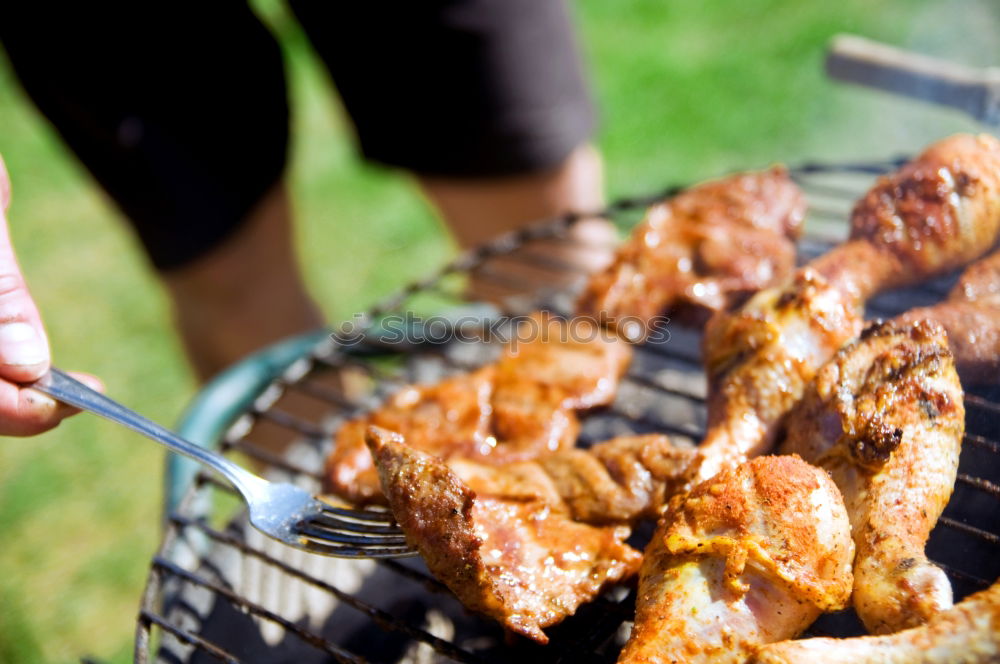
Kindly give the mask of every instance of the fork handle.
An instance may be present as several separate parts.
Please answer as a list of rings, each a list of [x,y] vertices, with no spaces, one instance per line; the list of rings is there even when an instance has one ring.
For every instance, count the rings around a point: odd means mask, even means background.
[[[173,451],[187,456],[219,472],[239,490],[253,490],[255,484],[265,481],[225,458],[197,445],[91,388],[62,371],[53,367],[48,373],[29,386],[65,403],[121,424],[164,445]]]
[[[826,62],[826,71],[832,78],[869,86],[919,99],[953,107],[966,112],[981,122],[995,126],[1000,125],[1000,68],[973,68],[902,50],[852,35],[838,35],[831,42]]]

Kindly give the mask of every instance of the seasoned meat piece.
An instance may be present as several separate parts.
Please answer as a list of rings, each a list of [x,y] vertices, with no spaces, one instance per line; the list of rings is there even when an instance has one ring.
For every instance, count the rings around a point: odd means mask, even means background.
[[[566,504],[574,519],[593,524],[626,523],[631,524],[641,518],[655,519],[660,516],[667,500],[687,481],[698,459],[695,449],[675,447],[667,436],[660,433],[620,437],[594,445],[585,450],[577,449],[566,450],[538,460],[538,464],[554,483],[556,492]],[[460,468],[455,471],[464,476]]]
[[[599,319],[602,313],[613,322],[632,318],[627,329],[618,329],[635,342],[646,336],[651,319],[678,305],[692,305],[703,310],[716,311],[747,294],[785,279],[794,267],[795,251],[793,241],[799,234],[806,207],[805,198],[783,168],[776,167],[766,171],[740,174],[699,185],[649,209],[645,218],[618,251],[610,267],[592,277],[578,303],[578,312]]]
[[[1000,305],[1000,250],[983,259],[971,265],[963,272],[958,281],[948,296],[948,300],[957,302],[986,303],[996,306]]]
[[[371,427],[368,439],[388,502],[409,543],[420,552],[431,572],[454,592],[464,606],[499,621],[507,629],[545,644],[548,639],[542,630],[573,614],[581,604],[594,598],[606,586],[633,575],[639,567],[641,555],[623,542],[631,530],[626,525],[596,526],[575,522],[547,476],[536,463],[512,464],[497,482],[489,466],[481,466],[464,481],[440,460],[406,445],[401,436]]]
[[[377,475],[363,437],[368,426],[373,425],[402,433],[410,446],[444,459],[459,457],[495,464],[527,460],[574,446],[580,424],[574,411],[609,403],[614,397],[619,380],[631,357],[631,347],[609,331],[601,330],[591,321],[561,319],[541,311],[520,323],[501,360],[476,371],[449,378],[435,385],[405,387],[372,413],[346,422],[336,434],[335,445],[325,464],[328,490],[355,504],[384,503]]]
[[[947,331],[949,345],[955,358],[956,367],[963,384],[967,386],[984,383],[996,383],[1000,374],[1000,252],[996,252],[986,258],[972,265],[964,272],[946,300],[933,306],[912,309],[895,319],[902,324],[928,318],[939,322]]]
[[[882,290],[919,282],[931,276],[955,269],[982,256],[996,245],[1000,231],[1000,141],[989,135],[958,134],[933,144],[919,156],[896,172],[881,178],[852,211],[850,241],[817,260],[813,266],[832,282],[863,300]]]
[[[807,268],[799,272],[792,283],[783,289],[770,289],[759,292],[737,311],[711,318],[703,340],[703,354],[709,382],[708,401],[708,430],[700,450],[705,459],[699,471],[699,479],[707,479],[724,467],[764,452],[772,445],[783,417],[796,403],[818,368],[841,346],[860,332],[863,323],[860,310],[852,299]]]
[[[511,496],[558,496],[574,520],[597,525],[616,524],[632,524],[643,518],[658,518],[666,502],[687,480],[697,459],[695,449],[674,447],[667,436],[660,434],[646,434],[614,438],[586,449],[569,449],[532,461],[493,466],[466,459],[453,458],[446,464],[469,487],[489,486],[490,493]],[[533,480],[523,484],[525,476],[530,476]]]
[[[326,475],[331,492],[357,504],[383,502],[377,474],[364,439],[366,428],[372,425],[405,432],[411,445],[438,456],[482,456],[490,453],[496,441],[491,438],[491,401],[496,370],[492,365],[477,371],[452,377],[432,386],[408,386],[393,395],[379,408],[365,417],[357,418],[344,423],[336,435],[335,446],[326,463]]]
[[[851,240],[802,267],[790,285],[759,292],[739,309],[717,313],[708,324],[703,345],[710,385],[709,423],[700,478],[708,477],[720,467],[768,449],[780,429],[785,414],[796,403],[813,375],[841,344],[858,334],[864,301],[881,290],[917,282],[977,258],[996,244],[1000,227],[1000,141],[988,136],[957,135],[936,143],[896,173],[880,179],[853,210]]]
[[[506,380],[501,388],[499,380],[494,384],[493,396],[488,407],[490,412],[490,448],[484,448],[480,454],[473,455],[459,454],[445,454],[444,458],[456,456],[479,458],[491,463],[507,463],[530,459],[573,446],[579,433],[579,422],[574,410],[566,405],[568,398],[562,389],[532,380]]]
[[[764,646],[751,661],[755,664],[988,664],[1000,662],[1000,583],[996,583],[988,589],[968,597],[950,609],[931,616],[926,624],[889,635],[841,639],[817,638],[783,642]]]
[[[617,336],[586,319],[563,319],[541,310],[519,323],[515,339],[509,343],[504,355],[497,364],[496,390],[501,400],[505,390],[517,391],[523,381],[530,381],[562,393],[562,406],[573,409],[585,409],[607,404],[613,401],[619,380],[631,360],[631,347]]]
[[[782,448],[826,469],[843,494],[851,520],[857,554],[854,565],[854,605],[865,626],[873,633],[893,632],[920,624],[952,605],[951,586],[943,571],[932,564],[924,553],[925,542],[953,491],[964,427],[963,395],[943,328],[929,320],[911,324],[877,323],[866,329],[861,338],[843,349],[821,369],[799,405],[789,416],[788,434]]]
[[[824,611],[844,608],[850,597],[853,550],[848,519],[840,494],[824,472],[793,456],[756,458],[694,487],[687,496],[675,498],[646,551],[641,570],[634,629],[618,660],[620,664],[706,663],[719,664],[743,662],[760,645],[796,636]]]

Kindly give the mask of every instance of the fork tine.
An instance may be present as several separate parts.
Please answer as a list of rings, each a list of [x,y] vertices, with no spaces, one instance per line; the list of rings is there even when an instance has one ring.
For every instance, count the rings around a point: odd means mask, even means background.
[[[350,509],[335,507],[321,500],[320,501],[321,512],[332,516],[364,521],[386,523],[395,523],[395,519],[392,513],[387,510],[357,509]]]
[[[374,534],[397,535],[401,533],[398,525],[372,525],[345,520],[321,512],[310,516],[302,520],[301,524],[307,523],[322,528],[326,528],[332,530],[357,532],[362,533]]]
[[[366,546],[359,547],[355,546],[339,546],[324,542],[302,538],[299,543],[299,547],[311,553],[348,558],[394,558],[411,557],[417,555],[416,551],[405,546],[382,547]]]
[[[363,546],[406,546],[406,539],[402,534],[380,535],[373,535],[357,534],[353,532],[336,532],[320,528],[315,528],[308,521],[295,526],[297,534],[323,542],[342,543]]]

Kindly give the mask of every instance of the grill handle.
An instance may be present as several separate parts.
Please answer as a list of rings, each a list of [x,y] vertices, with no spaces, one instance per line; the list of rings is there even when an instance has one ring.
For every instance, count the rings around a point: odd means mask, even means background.
[[[910,97],[956,108],[967,113],[979,121],[994,126],[1000,125],[1000,67],[973,68],[910,52],[852,35],[837,35],[831,41],[826,60],[826,72],[833,79],[872,87]]]

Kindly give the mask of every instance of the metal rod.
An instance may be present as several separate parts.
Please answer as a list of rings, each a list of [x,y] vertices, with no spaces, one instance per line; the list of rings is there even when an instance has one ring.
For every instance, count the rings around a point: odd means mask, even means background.
[[[938,523],[985,541],[996,546],[1000,546],[1000,536],[990,532],[945,516],[940,516]]]
[[[421,629],[412,626],[386,612],[356,598],[352,595],[322,580],[316,578],[264,552],[249,545],[239,537],[219,531],[200,521],[178,515],[171,515],[171,521],[181,527],[193,527],[204,533],[217,542],[235,548],[245,555],[249,555],[292,576],[332,595],[345,604],[366,615],[384,629],[395,631],[428,644],[438,652],[447,656],[456,661],[471,664],[485,664],[485,660]],[[299,636],[311,634],[293,624],[289,626],[281,625]],[[392,569],[404,568],[398,564],[386,566]],[[194,573],[187,573],[193,577]]]
[[[331,655],[341,664],[364,664],[365,660],[318,635],[300,628],[292,622],[258,604],[243,597],[225,586],[182,568],[158,555],[153,557],[153,565],[172,575],[192,584],[206,588],[241,609],[281,626],[285,631],[295,635],[310,645]]]
[[[963,571],[938,561],[932,560],[933,563],[944,571],[952,578],[972,584],[983,590],[993,584],[991,581]]]
[[[958,481],[990,495],[996,498],[1000,498],[1000,486],[986,479],[972,476],[965,473],[959,473],[957,477]]]
[[[272,408],[264,410],[259,410],[255,409],[251,412],[258,418],[272,423],[283,428],[289,429],[308,437],[315,438],[323,438],[330,435],[319,426],[298,417],[282,411],[276,408]]]
[[[226,439],[223,443],[224,451],[234,450],[244,454],[266,465],[303,477],[309,477],[318,481],[323,480],[324,474],[320,472],[289,461],[280,455],[260,447],[248,438],[242,437],[233,439]]]
[[[164,631],[188,644],[203,650],[217,659],[228,664],[240,664],[238,659],[230,653],[199,636],[177,627],[149,610],[141,609],[138,619],[148,625],[154,624]]]

